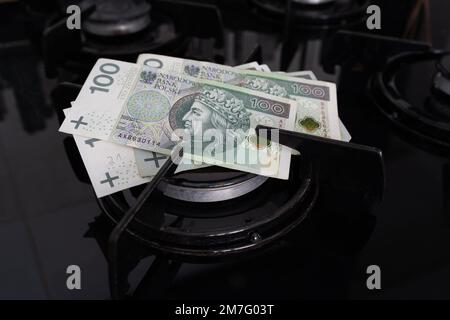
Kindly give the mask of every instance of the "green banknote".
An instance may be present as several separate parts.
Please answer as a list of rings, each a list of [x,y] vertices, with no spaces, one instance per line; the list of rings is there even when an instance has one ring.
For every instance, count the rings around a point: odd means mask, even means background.
[[[176,145],[183,141],[186,158],[201,162],[278,178],[287,179],[289,172],[290,154],[289,150],[273,142],[255,139],[254,128],[259,124],[290,130],[294,129],[297,104],[292,100],[240,87],[178,74],[170,71],[108,59],[100,59],[95,65],[76,100],[77,107],[72,109],[61,126],[60,131],[113,142],[168,155]]]
[[[135,158],[136,165],[138,169],[139,173],[141,177],[151,177],[155,175],[166,160],[168,158],[164,155],[160,154],[154,152],[136,148],[132,148]],[[180,163],[177,168],[176,173],[184,171],[189,171],[207,167],[211,165],[203,163],[199,164],[190,163]],[[261,68],[257,62],[248,63],[236,66],[234,68],[253,70],[261,70]]]
[[[245,70],[218,64],[153,54],[141,54],[137,63],[177,73],[188,75],[193,77],[227,83],[276,96],[296,100],[298,105],[294,130],[300,132],[334,139],[341,140],[340,125],[337,107],[336,87],[334,83],[301,78],[298,74],[291,76],[287,74],[264,72],[253,70]]]

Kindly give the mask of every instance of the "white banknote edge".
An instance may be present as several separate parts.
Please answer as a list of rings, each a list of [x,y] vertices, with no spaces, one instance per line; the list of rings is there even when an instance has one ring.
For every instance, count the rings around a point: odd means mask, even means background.
[[[271,71],[267,64],[261,64],[263,65],[259,65],[259,70],[265,72],[271,72]]]
[[[137,167],[135,162],[132,148],[101,140],[88,143],[91,138],[87,138],[77,135],[73,135],[75,141],[90,179],[96,195],[99,198],[136,186],[150,182],[152,177],[141,177],[138,173]],[[114,163],[114,161],[124,161],[128,164],[128,168],[125,167],[118,170],[107,166],[106,163]],[[65,116],[69,112],[71,108],[63,109]],[[106,172],[112,179],[110,184],[107,180]],[[122,172],[125,175],[129,177],[117,175],[118,171]],[[105,157],[111,157],[111,159],[105,159]],[[113,178],[117,176],[117,180]],[[104,184],[100,182],[105,181]]]
[[[250,69],[257,70],[259,66],[258,62],[252,61],[254,62],[251,62],[235,66],[234,67],[234,68],[245,69]],[[138,60],[139,62],[139,59]]]

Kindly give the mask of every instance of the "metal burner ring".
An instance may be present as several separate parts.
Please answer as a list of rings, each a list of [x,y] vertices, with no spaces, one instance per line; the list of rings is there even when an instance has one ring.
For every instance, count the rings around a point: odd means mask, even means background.
[[[179,200],[193,202],[215,202],[228,200],[236,198],[246,194],[254,190],[263,184],[268,178],[264,176],[257,176],[251,176],[247,179],[238,182],[238,181],[231,183],[222,183],[224,182],[209,185],[205,187],[198,187],[181,185],[174,182],[162,181],[158,187],[166,196]]]

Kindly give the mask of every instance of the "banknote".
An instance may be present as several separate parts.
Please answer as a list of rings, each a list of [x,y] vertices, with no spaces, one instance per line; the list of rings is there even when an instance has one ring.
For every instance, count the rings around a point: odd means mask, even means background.
[[[259,65],[257,62],[253,61],[254,62],[251,62],[235,66],[234,68],[237,68],[251,70],[259,70]],[[147,65],[149,65],[148,60],[152,58],[149,56],[145,56],[148,54],[140,54],[138,58],[138,63],[143,63]]]
[[[311,71],[299,71],[295,72],[291,72],[287,73],[288,75],[296,77],[299,77],[312,80],[318,80],[315,74]],[[339,128],[341,136],[341,140],[347,142],[351,141],[351,136],[349,132],[345,126],[339,118]]]
[[[210,63],[152,54],[141,54],[138,58],[138,63],[152,66],[177,72],[182,72],[202,78],[211,79],[218,81],[223,81],[233,83],[245,83],[245,73],[241,73],[237,70],[233,70],[229,67]],[[298,107],[295,130],[300,132],[316,134],[336,139],[340,139],[345,141],[349,140],[350,136],[337,115],[337,104],[334,84],[330,84],[331,88],[329,91],[331,93],[329,101],[331,105],[331,109],[335,111],[335,115],[329,116],[332,120],[330,121],[332,129],[328,136],[326,131],[315,133],[317,124],[325,119],[316,119],[306,116]],[[285,74],[286,77],[302,78],[308,80],[317,80],[312,71],[299,71],[292,74]],[[285,82],[283,84],[288,90],[290,85],[294,87],[299,87],[303,86],[305,91],[309,90],[313,92],[322,89],[319,87],[310,87],[308,83],[306,87],[297,81]],[[251,63],[246,65],[241,65],[242,69],[270,72],[270,70],[266,65],[266,69],[255,63]],[[259,74],[253,81],[267,82],[263,75]],[[317,103],[318,101],[314,99],[302,99],[304,103]],[[263,84],[258,88],[251,88],[267,92]],[[142,161],[137,160],[139,169],[143,168]],[[292,155],[298,155],[299,151],[291,150]],[[272,94],[280,94],[283,90],[283,88],[277,92],[269,92]],[[228,74],[228,78],[223,76],[220,74]],[[317,111],[319,109],[314,107],[310,109]],[[237,82],[236,78],[241,78]],[[306,130],[301,129],[306,126]],[[303,119],[303,126],[301,122]]]
[[[286,75],[305,79],[312,80],[318,80],[318,79],[312,71],[306,70],[307,71],[286,72],[277,71],[276,73],[286,74]],[[339,118],[339,129],[342,141],[348,142],[351,140],[351,136],[349,132],[345,126]],[[266,65],[259,65],[253,68],[247,68],[250,70],[257,70],[267,72],[271,72],[270,68]],[[294,152],[294,154],[298,154],[298,152]],[[138,166],[139,168],[139,163]]]
[[[307,70],[306,71],[302,71],[290,72],[286,73],[286,72],[278,71],[275,73],[285,74],[289,76],[290,76],[311,80],[318,80],[314,73],[311,71]],[[348,142],[351,140],[351,136],[349,132],[345,126],[339,118],[339,129],[342,142],[343,141]],[[294,152],[295,155],[298,152]]]
[[[259,65],[259,71],[266,72],[271,72],[271,71],[267,64],[261,64],[263,65]]]
[[[93,138],[86,138],[78,135],[74,135],[74,139],[83,161],[95,192],[98,198],[151,181],[150,177],[144,178],[140,176],[134,157],[133,149],[129,147]],[[68,114],[70,109],[65,109],[63,113]]]
[[[336,87],[334,83],[300,78],[278,73],[256,71],[258,70],[244,70],[218,64],[153,54],[141,54],[138,59],[138,63],[155,67],[179,74],[184,74],[203,79],[227,83],[272,95],[296,100],[298,105],[294,131],[335,139],[341,140],[337,107]]]
[[[151,54],[141,54],[138,59],[138,63],[146,63],[158,61],[153,65],[160,67],[166,67],[177,60],[179,64],[181,60],[186,61],[194,61],[177,58],[167,57],[159,55]],[[303,71],[299,71],[286,73],[284,72],[277,72],[288,76],[310,80],[318,80],[314,73],[308,70]],[[256,62],[252,62],[236,67],[245,70],[254,70],[258,71],[271,72],[270,68],[266,64],[260,65]],[[340,140],[347,142],[351,140],[351,136],[343,123],[339,120],[339,128]],[[168,59],[170,61],[163,61]],[[332,138],[336,138],[336,136]]]
[[[138,167],[139,174],[143,177],[150,177],[156,174],[167,159],[167,156],[151,151],[135,148],[133,148],[137,167]],[[176,173],[184,171],[187,171],[199,169],[211,166],[211,165],[204,163],[187,163],[184,161],[178,165]],[[257,62],[251,62],[244,64],[235,66],[234,68],[246,69],[251,70],[261,70],[261,68]],[[143,62],[141,59],[141,63]]]
[[[288,179],[289,167],[280,168],[278,163],[289,163],[290,152],[275,143],[260,146],[251,129],[260,124],[289,130],[293,130],[297,105],[292,100],[227,84],[182,75],[144,66],[108,59],[99,59],[87,79],[76,101],[77,107],[72,108],[59,131],[113,142],[169,155],[175,145],[173,138],[177,129],[187,129],[193,136],[215,129],[226,136],[230,135],[239,142],[233,146],[232,152],[215,148],[207,149],[213,153],[205,155],[205,151],[210,145],[200,148],[201,153],[187,149],[191,159],[243,171],[284,179]],[[246,159],[258,159],[257,163],[249,163]],[[236,161],[240,155],[245,155],[244,161]]]
[[[148,151],[140,158],[145,163],[147,168],[153,169],[150,173],[143,176],[135,154],[137,149],[123,145],[116,144],[111,142],[74,135],[74,139],[83,161],[97,197],[102,197],[120,191],[142,184],[149,182],[159,169],[168,157],[163,155]],[[206,166],[197,165],[185,161],[176,168],[176,173]],[[64,109],[65,114],[69,113],[69,109]]]
[[[308,70],[306,71],[300,71],[285,73],[289,76],[295,77],[302,78],[310,80],[318,80],[314,73],[312,71],[308,71]]]

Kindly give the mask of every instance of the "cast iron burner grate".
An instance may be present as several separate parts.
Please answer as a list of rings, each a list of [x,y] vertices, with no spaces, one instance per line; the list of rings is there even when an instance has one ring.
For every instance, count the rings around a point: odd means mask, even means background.
[[[423,52],[415,52],[403,53],[391,58],[384,69],[374,75],[369,82],[368,92],[374,103],[383,114],[393,123],[404,131],[423,142],[436,146],[442,150],[450,151],[450,67],[448,62],[450,58],[449,53],[430,50]]]
[[[377,109],[381,119],[388,119],[387,124],[393,124],[398,134],[406,140],[428,151],[446,155],[450,150],[450,111],[448,106],[450,98],[449,52],[434,49],[426,43],[350,31],[339,31],[331,39],[324,50],[322,59],[325,70],[332,70],[336,65],[340,65],[343,70],[354,70],[360,66],[367,66],[359,72],[368,79],[361,80],[366,86],[365,96],[369,98],[369,102]],[[346,81],[346,75],[342,74],[340,79],[341,83]],[[378,128],[374,128],[380,136],[384,132]],[[359,112],[363,109],[354,111]]]
[[[100,208],[115,226],[109,237],[106,253],[109,265],[111,293],[113,298],[123,298],[128,277],[121,269],[123,251],[119,249],[120,239],[127,235],[136,240],[154,254],[179,263],[185,261],[206,262],[221,259],[233,259],[272,247],[280,239],[291,233],[313,209],[328,213],[334,219],[356,221],[368,215],[376,204],[381,201],[384,187],[384,170],[380,151],[374,148],[280,130],[279,135],[280,143],[300,151],[302,156],[293,158],[289,180],[269,179],[241,196],[222,201],[199,202],[180,200],[164,194],[169,184],[176,188],[186,183],[193,185],[197,183],[207,186],[204,182],[185,174],[173,175],[176,165],[169,159],[145,188],[133,188],[131,193],[120,192],[99,199]],[[78,93],[80,86],[62,83],[54,92],[55,104],[62,108],[68,106]],[[217,168],[216,172],[223,175],[222,181],[236,180],[236,185],[253,178],[245,174]],[[76,171],[83,170],[82,159],[71,152],[68,157]],[[270,131],[269,127],[257,127],[257,134],[262,129]],[[355,217],[348,217],[349,212],[354,213]]]
[[[141,208],[141,214],[127,227],[130,234],[150,247],[157,250],[185,257],[215,258],[245,253],[264,246],[285,234],[301,222],[314,204],[317,196],[317,186],[314,185],[310,170],[306,166],[301,169],[297,167],[292,169],[292,177],[288,182],[272,179],[268,179],[265,184],[242,196],[231,200],[225,200],[200,204],[193,201],[180,201],[164,195],[164,185],[161,191],[155,188],[152,193],[146,195],[145,190],[140,193],[137,201],[128,201],[122,196],[114,196],[100,200],[104,211],[116,224],[122,219],[127,211],[139,205],[139,198],[144,194],[147,206]],[[157,183],[160,188],[162,184],[172,185],[177,176],[162,179]],[[220,167],[215,171],[222,171]]]

